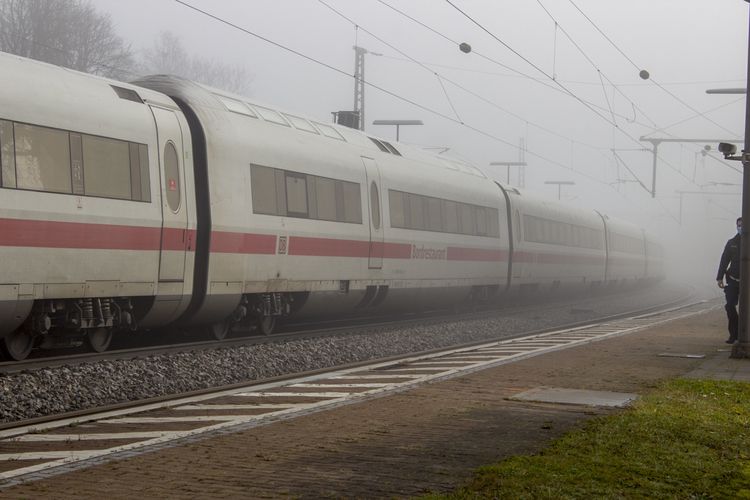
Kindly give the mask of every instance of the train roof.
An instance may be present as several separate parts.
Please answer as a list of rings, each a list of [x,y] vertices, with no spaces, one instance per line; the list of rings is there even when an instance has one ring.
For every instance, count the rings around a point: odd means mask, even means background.
[[[434,168],[441,168],[486,179],[486,175],[474,165],[464,160],[443,155],[439,155],[414,146],[386,139],[380,136],[348,127],[315,119],[230,92],[179,77],[168,75],[153,75],[137,80],[135,84],[171,95],[171,91],[177,90],[179,94],[206,109],[231,113],[266,123],[273,127],[282,127],[296,131],[302,137],[309,139],[311,135],[318,136],[321,141],[336,141],[355,145],[360,150],[369,150],[403,157],[415,162],[419,162]]]

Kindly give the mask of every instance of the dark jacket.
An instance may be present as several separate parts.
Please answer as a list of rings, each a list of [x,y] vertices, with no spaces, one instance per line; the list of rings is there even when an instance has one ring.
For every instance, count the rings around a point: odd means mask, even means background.
[[[725,276],[739,282],[740,274],[740,241],[741,236],[738,233],[736,236],[728,240],[722,254],[716,280],[721,282]]]

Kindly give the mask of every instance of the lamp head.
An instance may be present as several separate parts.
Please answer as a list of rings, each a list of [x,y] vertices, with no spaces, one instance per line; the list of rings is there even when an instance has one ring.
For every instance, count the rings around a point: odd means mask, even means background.
[[[737,150],[736,145],[729,143],[725,143],[723,142],[718,144],[718,149],[724,156],[726,158],[735,154]]]

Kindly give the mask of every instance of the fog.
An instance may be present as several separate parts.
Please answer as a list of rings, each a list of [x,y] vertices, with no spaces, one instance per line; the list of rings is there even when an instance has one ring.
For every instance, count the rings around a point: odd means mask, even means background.
[[[147,0],[97,0],[94,5],[111,15],[119,33],[138,50],[146,50],[163,30],[176,34],[192,54],[245,68],[251,76],[251,99],[321,120],[331,120],[331,111],[353,109],[354,44],[365,48],[365,115],[367,132],[393,140],[395,129],[371,124],[375,119],[420,119],[424,126],[401,127],[401,141],[441,151],[472,161],[489,175],[505,182],[506,169],[488,163],[520,160],[519,142],[525,142],[524,187],[555,199],[559,189],[548,181],[575,181],[561,189],[561,198],[575,205],[591,208],[637,223],[662,239],[669,257],[669,271],[675,279],[692,283],[705,293],[716,293],[714,276],[723,245],[734,232],[734,219],[740,214],[740,163],[724,161],[716,151],[716,142],[663,142],[658,149],[655,199],[648,191],[652,185],[652,144],[639,138],[735,140],[744,136],[744,95],[707,95],[706,88],[745,87],[748,5],[740,0],[633,0],[626,2],[587,0],[492,1],[382,0],[211,0],[161,1]],[[511,169],[511,185],[521,184],[518,169]],[[460,41],[472,45],[468,55],[457,48]],[[648,81],[639,76],[640,69],[650,72]]]

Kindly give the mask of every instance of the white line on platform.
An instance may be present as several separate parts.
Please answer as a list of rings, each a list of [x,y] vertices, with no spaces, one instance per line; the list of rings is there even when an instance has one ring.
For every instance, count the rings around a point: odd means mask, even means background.
[[[304,383],[300,383],[288,386],[294,388],[333,388],[337,387],[354,388],[375,388],[384,387],[392,385],[391,383],[338,383],[326,384]]]
[[[359,375],[355,373],[351,373],[353,374],[330,377],[329,380],[350,379],[364,379],[362,380],[371,379],[410,379],[421,378],[423,375],[413,374],[393,374],[371,375]]]
[[[198,422],[218,422],[235,420],[238,417],[235,415],[217,415],[213,416],[200,416],[178,417],[128,417],[103,420],[98,422],[109,424],[137,424],[160,423]]]
[[[298,397],[321,398],[331,399],[345,397],[350,393],[344,392],[244,392],[242,393],[237,393],[236,396],[251,397]]]
[[[9,439],[9,441],[20,442],[67,442],[100,440],[135,439],[149,439],[161,437],[173,433],[169,431],[145,431],[143,432],[102,433],[72,434],[30,434],[19,436]]]
[[[295,407],[298,408],[307,404],[297,403],[289,403],[287,404],[194,404],[175,407],[174,410],[245,410],[260,409],[277,410]]]

